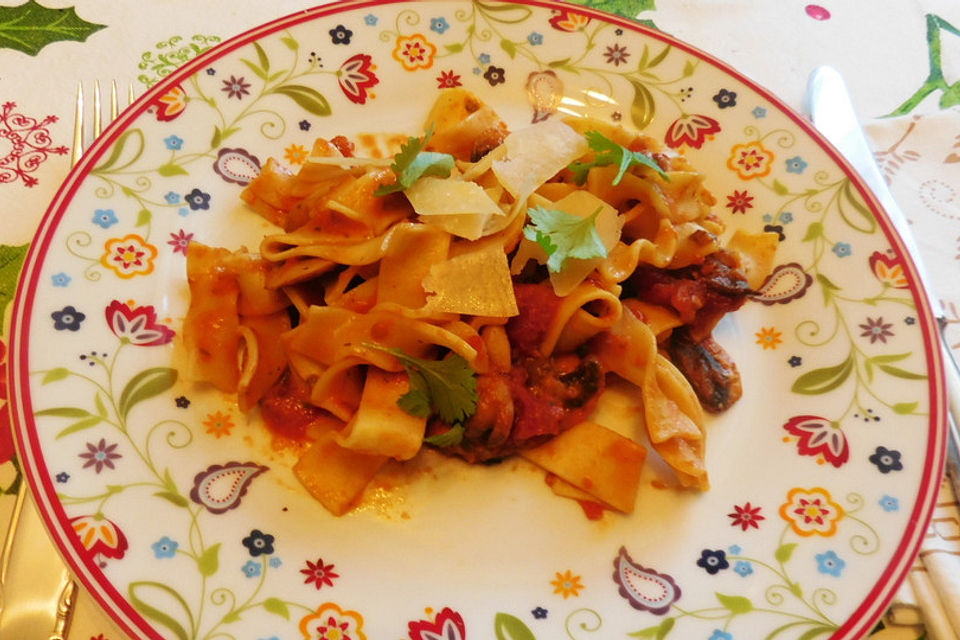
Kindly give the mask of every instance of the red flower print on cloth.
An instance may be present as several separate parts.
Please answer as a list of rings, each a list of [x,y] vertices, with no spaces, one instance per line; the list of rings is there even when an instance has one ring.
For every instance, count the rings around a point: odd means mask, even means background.
[[[732,195],[726,196],[728,201],[726,207],[730,209],[732,213],[746,213],[746,210],[753,207],[752,201],[754,200],[754,197],[749,195],[749,191],[737,191],[735,190]]]
[[[107,558],[121,559],[128,547],[127,539],[121,530],[111,521],[98,512],[98,514],[79,516],[69,520],[70,525],[79,540],[85,551],[93,555],[100,555]]]
[[[5,406],[8,398],[8,392],[6,380],[7,368],[6,356],[7,352],[7,348],[5,342],[0,338],[0,465],[11,459],[15,450],[12,435],[9,413]]]
[[[181,115],[185,109],[188,99],[184,90],[180,85],[176,85],[156,99],[151,105],[151,109],[155,109],[155,114],[157,119],[162,122],[170,121]]]
[[[328,565],[323,563],[322,559],[318,558],[316,564],[308,560],[306,562],[307,569],[300,569],[301,573],[307,576],[303,584],[314,584],[317,590],[320,590],[324,585],[333,587],[333,580],[340,577],[339,574],[335,573],[333,564]]]
[[[568,32],[572,32],[584,29],[592,19],[588,16],[564,9],[565,10],[554,10],[554,15],[549,21],[550,25],[557,30]]]
[[[15,112],[16,102],[5,102],[0,109],[0,184],[11,183],[21,180],[26,187],[33,187],[39,183],[38,179],[31,175],[50,155],[64,155],[69,151],[66,146],[53,147],[48,127],[59,119],[51,114],[40,120]]]
[[[850,454],[846,436],[838,423],[819,416],[811,415],[801,415],[790,418],[783,426],[786,431],[799,438],[797,445],[799,455],[812,456],[821,456],[824,461],[838,468],[847,462]]]
[[[379,79],[373,72],[376,68],[368,54],[359,53],[349,58],[342,64],[337,73],[338,80],[340,88],[349,100],[357,104],[364,104],[368,97],[373,98],[373,94],[369,94],[368,90],[379,83]]]
[[[436,617],[434,621],[424,620],[410,622],[408,625],[409,639],[414,640],[465,640],[466,636],[465,624],[460,614],[448,608],[444,608]]]
[[[714,119],[704,115],[696,114],[684,114],[670,125],[665,136],[665,143],[670,147],[675,149],[686,145],[699,150],[708,136],[717,133],[721,130],[720,124]]]
[[[740,526],[744,532],[751,527],[759,529],[759,522],[766,519],[764,516],[760,515],[761,507],[754,507],[748,502],[742,506],[734,505],[734,512],[727,514],[732,519],[731,526]]]
[[[113,333],[123,341],[138,346],[157,346],[171,343],[176,332],[161,324],[157,323],[157,316],[154,307],[150,305],[136,307],[114,299],[106,308],[105,313],[107,323]]]
[[[869,260],[869,264],[874,275],[879,281],[885,285],[895,288],[902,289],[907,289],[909,285],[901,256],[891,256],[883,252],[876,251],[871,254]]]

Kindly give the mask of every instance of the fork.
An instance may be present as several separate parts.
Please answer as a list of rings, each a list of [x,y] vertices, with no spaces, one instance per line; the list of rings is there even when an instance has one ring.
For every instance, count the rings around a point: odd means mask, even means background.
[[[43,525],[35,504],[28,494],[26,482],[21,482],[0,556],[0,638],[63,640],[67,637],[78,591],[77,584],[64,564]],[[92,136],[87,137],[85,122],[85,101],[82,82],[77,87],[71,168],[77,165],[87,145],[100,135],[104,126],[115,119],[119,112],[117,81],[110,81],[108,120],[104,121],[100,82],[95,80],[92,93]],[[127,106],[133,102],[134,91],[131,84],[127,92]]]

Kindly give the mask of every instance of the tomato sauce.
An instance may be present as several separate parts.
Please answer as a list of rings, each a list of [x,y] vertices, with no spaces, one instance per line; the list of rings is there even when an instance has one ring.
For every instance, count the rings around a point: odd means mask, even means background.
[[[267,391],[260,403],[261,414],[267,428],[274,436],[295,441],[304,441],[308,439],[307,427],[325,413],[323,410],[309,403],[309,386],[288,372],[276,384]]]

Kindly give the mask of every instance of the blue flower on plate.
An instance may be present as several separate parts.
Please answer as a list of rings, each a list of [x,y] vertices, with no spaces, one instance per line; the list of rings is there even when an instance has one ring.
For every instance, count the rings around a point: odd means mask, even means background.
[[[364,18],[365,24],[369,26],[376,26],[378,22],[378,17],[373,14],[367,14]]]
[[[209,203],[211,198],[210,194],[203,192],[198,188],[195,188],[184,197],[191,210],[208,210],[210,207]]]
[[[491,56],[486,53],[482,53],[477,58],[478,62],[482,65],[488,65],[491,61]]]
[[[113,209],[96,209],[91,222],[104,229],[107,229],[117,223],[118,219]]]
[[[799,156],[793,156],[795,157],[789,158],[785,161],[787,173],[802,174],[809,164]]]
[[[742,577],[750,576],[754,571],[750,562],[740,560],[742,561],[737,561],[734,567],[734,571]]]
[[[884,511],[889,512],[895,512],[899,510],[899,501],[897,498],[887,495],[885,495],[880,499],[879,504]]]
[[[163,536],[162,538],[152,544],[151,547],[156,558],[161,559],[174,557],[179,546],[178,543],[167,536]]]
[[[444,17],[436,17],[431,19],[430,28],[433,31],[439,34],[442,34],[451,27]]]
[[[258,529],[255,529],[250,532],[250,535],[242,539],[242,543],[248,550],[251,556],[254,557],[264,554],[268,555],[274,553],[274,536],[269,534],[265,534]]]
[[[788,224],[793,221],[793,214],[788,211],[783,211],[779,216],[780,221],[785,224]]]
[[[835,577],[840,577],[841,573],[846,565],[845,561],[838,557],[834,551],[831,550],[821,554],[816,554],[815,558],[818,566],[818,571],[823,574],[831,575]]]
[[[334,28],[329,30],[328,32],[331,38],[331,42],[335,45],[341,45],[339,44],[349,45],[353,35],[352,31],[341,24],[339,24]]]
[[[899,471],[903,469],[903,465],[901,461],[901,452],[897,450],[892,450],[882,446],[878,446],[868,460],[876,466],[881,473],[886,474],[892,471]]]
[[[727,552],[731,555],[737,555],[741,553],[742,549],[739,545],[735,544],[730,546],[729,545]]]
[[[269,561],[269,566],[272,568],[279,568],[282,564],[282,560],[278,557],[271,557]]]
[[[168,150],[181,150],[184,140],[176,135],[171,135],[164,139],[164,144]]]
[[[54,322],[54,329],[60,331],[67,330],[75,332],[79,330],[85,318],[85,314],[75,309],[71,304],[62,309],[51,313],[51,317]]]
[[[733,640],[733,636],[731,633],[725,632],[719,629],[714,629],[713,632],[709,638],[709,640]]]
[[[852,248],[850,244],[845,242],[837,242],[832,249],[833,253],[839,257],[846,257],[852,254]]]
[[[65,272],[60,272],[51,276],[51,280],[54,287],[67,287],[72,279]]]
[[[181,195],[175,192],[171,191],[164,194],[164,199],[168,204],[173,205],[180,203],[181,199]]]
[[[260,577],[262,570],[261,564],[253,560],[248,560],[241,568],[242,572],[244,573],[246,577],[251,578]]]
[[[543,42],[543,36],[540,32],[533,31],[526,37],[530,45],[535,46],[541,45]]]
[[[715,575],[720,571],[729,568],[729,563],[723,550],[717,550],[703,549],[701,552],[701,557],[697,560],[696,564],[705,570],[711,575]]]
[[[759,119],[766,117],[767,113],[766,109],[760,106],[756,106],[751,112],[754,118]]]

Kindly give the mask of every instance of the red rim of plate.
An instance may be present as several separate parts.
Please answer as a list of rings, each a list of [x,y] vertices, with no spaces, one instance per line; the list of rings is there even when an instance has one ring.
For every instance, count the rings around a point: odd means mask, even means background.
[[[193,59],[159,82],[117,118],[84,156],[59,189],[42,220],[26,259],[14,304],[10,334],[11,356],[7,382],[12,390],[9,401],[16,443],[24,474],[36,500],[42,518],[74,575],[128,635],[164,639],[134,608],[105,576],[71,533],[66,513],[57,498],[37,439],[29,388],[29,325],[40,270],[52,238],[75,193],[93,165],[132,122],[139,118],[160,95],[226,54],[277,31],[332,15],[371,6],[412,3],[418,0],[343,0],[279,18],[236,36]],[[885,610],[915,558],[932,514],[945,461],[946,413],[943,368],[935,320],[919,280],[915,264],[876,198],[841,154],[805,119],[780,99],[722,61],[674,37],[625,18],[584,7],[551,0],[523,0],[517,3],[583,14],[659,40],[707,62],[755,91],[787,116],[840,166],[865,200],[906,268],[910,289],[915,300],[923,334],[925,355],[929,368],[930,433],[920,486],[908,525],[885,571],[857,609],[831,637],[835,640],[858,638],[869,631]]]

